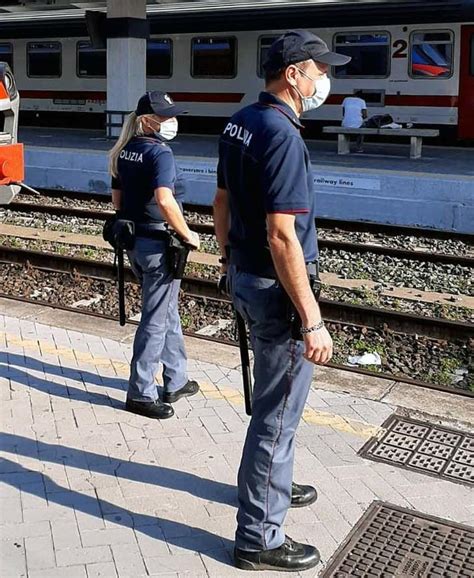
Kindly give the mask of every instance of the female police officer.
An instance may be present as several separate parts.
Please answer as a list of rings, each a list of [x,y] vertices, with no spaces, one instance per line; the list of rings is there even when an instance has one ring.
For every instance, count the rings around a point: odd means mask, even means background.
[[[156,419],[164,419],[174,416],[173,408],[169,405],[182,397],[194,395],[199,389],[197,382],[188,380],[186,369],[186,355],[177,304],[180,280],[173,278],[166,257],[167,224],[187,243],[195,248],[199,248],[199,236],[188,228],[183,216],[181,203],[184,195],[184,183],[178,172],[172,151],[166,143],[177,135],[177,115],[183,112],[166,93],[156,91],[147,93],[139,99],[136,110],[127,117],[118,140],[110,152],[110,171],[112,175],[112,201],[121,218],[134,221],[136,236],[134,248],[127,253],[133,269],[142,286],[142,306],[141,321],[135,336],[126,406],[128,411]],[[164,393],[162,402],[158,398],[155,376],[160,362],[163,366]]]

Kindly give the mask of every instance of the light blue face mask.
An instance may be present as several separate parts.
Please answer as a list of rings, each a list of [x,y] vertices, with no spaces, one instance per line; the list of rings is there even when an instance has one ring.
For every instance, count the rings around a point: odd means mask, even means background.
[[[319,78],[315,79],[310,76],[298,67],[296,68],[306,77],[314,82],[315,89],[313,95],[309,97],[304,97],[299,90],[296,85],[294,87],[300,96],[302,108],[302,112],[307,112],[315,109],[321,106],[325,101],[330,93],[331,83],[329,78],[326,73]]]

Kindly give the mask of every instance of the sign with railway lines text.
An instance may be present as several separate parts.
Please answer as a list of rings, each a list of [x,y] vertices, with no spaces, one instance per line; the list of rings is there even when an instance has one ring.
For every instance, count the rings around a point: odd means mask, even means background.
[[[314,183],[316,187],[345,188],[371,190],[380,190],[381,186],[380,178],[363,178],[348,176],[343,176],[331,174],[320,174],[315,171],[314,178]]]
[[[217,179],[217,161],[212,162],[208,161],[202,161],[194,160],[190,161],[178,158],[177,159],[177,165],[188,179],[207,181],[212,181],[215,183]]]
[[[332,174],[322,174],[315,170],[314,172],[314,183],[316,187],[344,188],[370,190],[380,190],[381,183],[379,178],[363,178],[344,175],[344,176]],[[188,179],[198,181],[216,182],[217,176],[216,161],[198,160],[190,160],[177,157],[177,162],[178,166]]]

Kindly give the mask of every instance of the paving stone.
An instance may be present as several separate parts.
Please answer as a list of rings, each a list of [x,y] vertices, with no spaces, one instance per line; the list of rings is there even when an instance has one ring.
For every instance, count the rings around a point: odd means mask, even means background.
[[[143,558],[163,556],[166,556],[170,554],[170,550],[168,545],[162,528],[158,526],[149,526],[143,527],[139,530],[137,529],[135,533],[139,548]]]
[[[43,521],[39,522],[25,522],[18,524],[4,524],[0,525],[0,539],[11,539],[20,540],[24,538],[33,537],[48,536],[50,533],[50,525],[48,521]]]
[[[45,570],[31,571],[28,572],[28,578],[65,578],[65,569],[62,567],[58,568],[49,568]],[[87,576],[86,565],[73,565],[67,567],[67,578],[88,578]]]
[[[82,531],[81,534],[82,545],[85,547],[89,547],[105,545],[132,544],[136,544],[136,538],[132,528],[105,528],[94,531]]]
[[[146,567],[150,575],[173,572],[177,572],[181,575],[199,578],[208,576],[205,566],[199,554],[195,553],[196,554],[184,554],[162,557],[145,558]]]
[[[127,544],[129,545],[116,545],[112,547],[113,556],[117,570],[119,576],[134,576],[146,575],[147,573],[143,558],[137,544],[136,545]]]
[[[0,467],[0,480],[5,482],[0,490],[5,522],[0,528],[0,535],[10,543],[28,538],[33,559],[38,538],[50,546],[37,554],[41,564],[52,563],[48,556],[53,544],[58,556],[52,567],[32,570],[28,577],[113,576],[124,578],[151,575],[172,576],[231,576],[247,574],[232,567],[231,554],[235,529],[235,480],[248,421],[242,401],[240,372],[207,361],[189,360],[190,377],[202,382],[202,393],[176,405],[176,419],[158,423],[123,411],[131,348],[130,340],[124,343],[16,319],[0,315],[0,327],[7,327],[0,339],[8,353],[8,363],[0,363],[0,394],[7,455]],[[463,486],[362,459],[356,454],[373,426],[379,426],[394,410],[392,405],[362,398],[357,392],[367,378],[349,380],[344,372],[332,373],[340,378],[339,386],[330,382],[331,369],[318,370],[323,389],[309,392],[307,418],[298,429],[294,478],[299,482],[316,484],[321,499],[310,508],[289,511],[284,529],[295,538],[318,546],[326,562],[371,501],[382,499],[466,523],[474,521],[473,492]],[[25,551],[13,545],[9,563],[19,577],[25,570]],[[377,381],[371,391],[383,395],[392,385]],[[316,577],[321,567],[302,575]],[[266,571],[255,576],[279,576]]]
[[[69,548],[81,548],[82,545],[77,525],[75,518],[73,522],[65,521],[52,521],[51,526],[53,541],[55,550],[61,550]]]
[[[83,548],[70,548],[62,550],[56,550],[56,554],[57,566],[67,567],[76,565],[100,562],[107,562],[112,561],[112,554],[110,548],[107,546],[95,546],[97,547]]]
[[[27,573],[25,551],[23,540],[0,540],[0,570],[2,577],[7,578],[17,578],[26,577]]]
[[[86,564],[87,574],[87,578],[116,578],[117,576],[114,562],[109,562],[105,563]]]
[[[48,568],[52,568],[56,566],[56,562],[51,535],[35,537],[29,537],[25,538],[25,546],[27,565],[28,571],[39,570]]]
[[[1,518],[0,523],[3,524],[19,523],[23,522],[22,506],[20,496],[18,495],[14,497],[4,498],[0,498],[0,508]]]

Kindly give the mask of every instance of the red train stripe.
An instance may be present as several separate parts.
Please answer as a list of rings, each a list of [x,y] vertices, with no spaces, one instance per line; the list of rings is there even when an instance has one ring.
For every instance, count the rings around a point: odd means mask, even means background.
[[[409,106],[432,107],[454,107],[458,106],[458,96],[436,95],[385,95],[385,105],[390,106]],[[36,99],[92,100],[106,101],[106,92],[92,91],[62,91],[40,90],[21,90],[19,95],[23,98]],[[204,93],[182,92],[170,92],[170,94],[176,101],[181,102],[230,103],[240,103],[244,97],[244,93]],[[341,104],[346,96],[353,96],[350,94],[331,94],[325,103],[333,105]]]
[[[20,90],[20,97],[28,99],[52,99],[75,100],[97,100],[106,101],[106,92],[92,91],[62,91],[40,90]],[[183,102],[198,102],[221,103],[240,103],[244,96],[244,93],[198,93],[170,92],[170,94],[176,101]]]
[[[228,103],[240,103],[244,97],[244,93],[196,93],[188,92],[190,93],[178,92],[170,92],[170,94],[174,100],[181,102],[205,102]]]
[[[41,90],[19,90],[20,98],[39,99],[53,99],[76,100],[106,100],[106,92],[100,91],[63,91]]]

